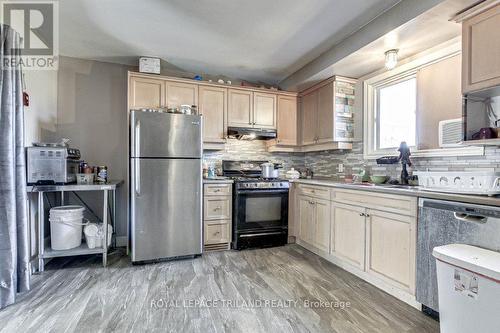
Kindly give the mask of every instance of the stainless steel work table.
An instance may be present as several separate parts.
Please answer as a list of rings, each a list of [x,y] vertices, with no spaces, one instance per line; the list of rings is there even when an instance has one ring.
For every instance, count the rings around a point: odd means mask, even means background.
[[[38,193],[38,217],[37,221],[38,229],[38,250],[39,272],[44,272],[45,259],[51,258],[92,254],[102,254],[103,266],[107,265],[108,241],[108,195],[112,194],[111,219],[113,230],[115,232],[116,200],[116,189],[124,182],[121,180],[113,180],[103,184],[97,184],[81,185],[77,184],[59,185],[31,185],[27,186],[27,193]],[[45,235],[44,228],[44,193],[53,192],[60,192],[61,196],[61,204],[64,205],[64,200],[65,192],[79,192],[82,191],[103,191],[103,215],[102,220],[104,231],[103,247],[90,249],[85,242],[79,247],[73,249],[57,251],[45,246],[44,235]],[[82,203],[86,205],[81,198],[77,196]]]

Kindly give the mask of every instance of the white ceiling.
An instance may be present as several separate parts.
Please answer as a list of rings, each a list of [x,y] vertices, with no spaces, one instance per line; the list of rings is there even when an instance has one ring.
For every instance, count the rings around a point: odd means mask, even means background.
[[[395,4],[400,0],[189,0],[141,0],[61,0],[60,5],[60,55],[137,65],[137,56],[146,55],[160,57],[169,63],[185,71],[210,74],[263,82],[276,83],[288,76]]]
[[[394,48],[399,50],[398,55],[400,59],[404,59],[457,37],[461,36],[461,24],[455,22],[450,20],[455,14],[479,1],[477,0],[446,0],[419,16],[360,49],[339,61],[334,64],[325,70],[302,82],[296,89],[301,90],[308,88],[316,83],[334,75],[340,75],[354,78],[358,78],[383,68],[385,59],[384,52]]]

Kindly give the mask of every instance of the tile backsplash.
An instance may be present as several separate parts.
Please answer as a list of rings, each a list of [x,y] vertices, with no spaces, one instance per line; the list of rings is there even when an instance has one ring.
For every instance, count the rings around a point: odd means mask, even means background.
[[[310,167],[313,171],[315,176],[325,177],[329,177],[337,179],[342,179],[347,175],[355,174],[364,165],[370,174],[376,174],[387,175],[395,178],[399,178],[401,170],[400,164],[394,165],[377,165],[375,160],[363,160],[363,146],[362,142],[353,143],[353,149],[350,151],[328,151],[309,153],[305,154],[305,167]],[[500,173],[500,147],[486,147],[484,156],[445,157],[417,158],[412,159],[413,164],[409,171],[424,171],[428,169],[438,171],[463,171],[471,169],[494,169]],[[341,162],[344,166],[344,172],[338,172],[338,166]]]
[[[214,161],[217,168],[220,168],[220,160],[266,160],[283,163],[284,172],[292,167],[296,169],[311,168],[316,177],[326,177],[341,180],[347,175],[356,174],[363,165],[369,173],[387,175],[395,178],[399,178],[401,170],[400,164],[394,165],[377,165],[375,160],[363,160],[363,142],[354,142],[352,150],[338,151],[326,151],[307,153],[270,153],[266,151],[265,141],[259,140],[249,141],[229,139],[226,144],[225,150],[219,151],[205,151],[203,155],[205,161]],[[448,170],[453,171],[463,171],[473,169],[493,169],[500,172],[500,147],[486,147],[484,156],[448,157],[416,158],[412,159],[413,165],[408,171],[423,171],[427,169],[438,171]],[[344,172],[338,171],[339,164],[344,164]]]
[[[293,167],[297,169],[304,168],[304,154],[276,153],[270,153],[266,151],[266,141],[260,140],[256,140],[250,141],[246,140],[228,139],[224,150],[220,151],[204,151],[203,155],[204,161],[211,161],[215,162],[217,168],[220,168],[220,160],[258,160],[278,162],[283,163],[283,170],[285,171]]]

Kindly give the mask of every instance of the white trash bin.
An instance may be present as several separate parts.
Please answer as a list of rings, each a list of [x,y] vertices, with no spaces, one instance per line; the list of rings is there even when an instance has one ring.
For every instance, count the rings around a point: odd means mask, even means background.
[[[436,259],[440,316],[440,333],[481,333],[500,332],[500,253],[464,244],[453,244],[433,248],[433,255]]]
[[[86,224],[83,221],[83,215],[84,207],[80,206],[58,206],[50,209],[49,216],[51,240],[51,248],[54,250],[65,250],[75,248],[81,245],[82,237],[82,226]]]

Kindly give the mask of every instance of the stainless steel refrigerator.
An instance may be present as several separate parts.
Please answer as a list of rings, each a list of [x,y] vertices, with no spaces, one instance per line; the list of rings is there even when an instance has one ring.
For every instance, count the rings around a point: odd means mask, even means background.
[[[130,213],[131,253],[133,262],[143,262],[197,255],[202,253],[202,211],[201,207],[202,185],[202,151],[202,116],[142,111],[130,111]]]

